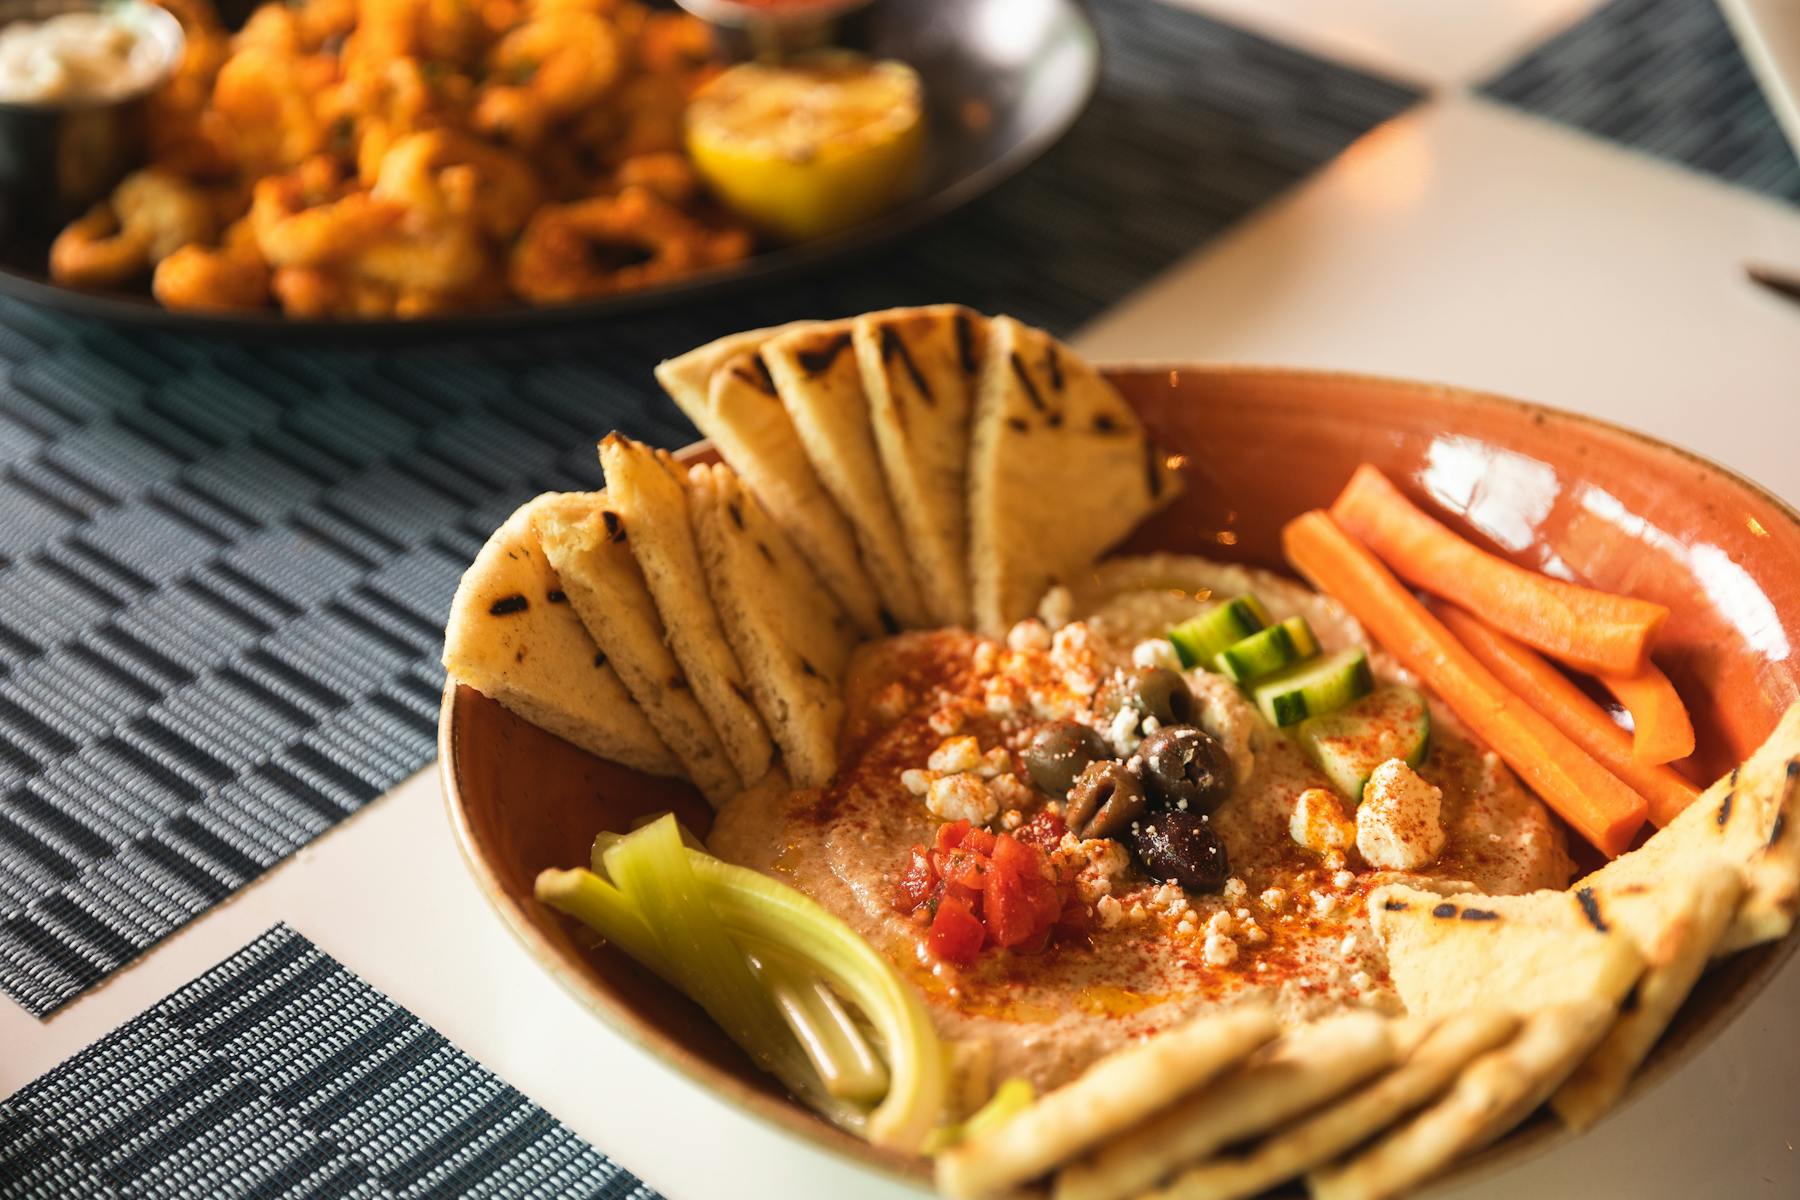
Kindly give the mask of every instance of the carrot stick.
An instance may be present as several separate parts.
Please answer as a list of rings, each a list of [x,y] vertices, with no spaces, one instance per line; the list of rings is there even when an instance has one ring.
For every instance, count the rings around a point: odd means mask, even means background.
[[[1633,761],[1648,765],[1664,764],[1691,755],[1695,748],[1695,734],[1685,706],[1667,676],[1652,663],[1646,662],[1641,672],[1628,676],[1600,675],[1600,682],[1632,716],[1634,729]]]
[[[1346,533],[1321,509],[1293,519],[1282,531],[1287,557],[1304,576],[1345,605],[1383,646],[1426,683],[1568,823],[1609,857],[1623,853],[1646,817],[1647,802],[1506,687],[1411,594],[1368,548]]]
[[[1646,663],[1649,645],[1670,614],[1665,605],[1606,593],[1551,578],[1513,564],[1471,544],[1412,503],[1375,466],[1363,464],[1331,507],[1330,516],[1347,532],[1367,545],[1402,578],[1426,591],[1445,597],[1520,641],[1575,668],[1595,674],[1635,674]]]
[[[1605,710],[1543,656],[1460,609],[1438,601],[1429,607],[1460,641],[1502,682],[1620,779],[1631,786],[1647,800],[1649,820],[1661,828],[1698,796],[1698,789],[1667,766],[1647,766],[1633,759],[1633,736],[1614,722]]]

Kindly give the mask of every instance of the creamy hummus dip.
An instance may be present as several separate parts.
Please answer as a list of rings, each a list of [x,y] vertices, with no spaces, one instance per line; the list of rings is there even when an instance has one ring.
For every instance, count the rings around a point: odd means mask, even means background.
[[[777,781],[743,792],[719,814],[709,842],[713,853],[788,881],[840,916],[897,964],[925,997],[941,1035],[992,1054],[991,1079],[1023,1077],[1042,1091],[1066,1081],[1123,1042],[1254,992],[1267,993],[1289,1023],[1356,1006],[1394,1012],[1399,1007],[1364,912],[1364,897],[1382,883],[1409,879],[1503,895],[1565,885],[1572,872],[1560,828],[1499,760],[1434,703],[1429,752],[1410,783],[1441,791],[1430,860],[1407,872],[1378,868],[1352,843],[1323,849],[1296,841],[1294,813],[1303,793],[1331,785],[1291,736],[1271,725],[1229,679],[1198,669],[1182,674],[1198,703],[1198,721],[1230,754],[1236,785],[1208,819],[1228,854],[1228,876],[1217,891],[1192,891],[1152,878],[1121,841],[1062,832],[1063,803],[1033,786],[1023,755],[1034,734],[1050,722],[1072,720],[1091,726],[1125,757],[1140,735],[1105,716],[1100,700],[1109,683],[1156,653],[1155,637],[1201,610],[1209,597],[1255,592],[1276,620],[1303,614],[1326,651],[1354,645],[1367,647],[1377,680],[1413,683],[1333,600],[1268,573],[1172,555],[1103,563],[1090,578],[1046,597],[1041,620],[1023,622],[1002,642],[955,630],[905,634],[863,647],[852,666],[838,776],[823,790],[790,792]],[[927,910],[910,911],[896,893],[916,847],[931,847],[951,817],[1041,843],[1075,918],[1038,949],[987,947],[964,965],[933,953]]]

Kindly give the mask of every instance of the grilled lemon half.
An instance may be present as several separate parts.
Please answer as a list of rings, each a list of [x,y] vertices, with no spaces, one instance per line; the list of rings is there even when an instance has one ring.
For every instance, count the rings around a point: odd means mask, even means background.
[[[778,64],[746,63],[727,70],[703,87],[690,102],[686,117],[686,142],[691,158],[718,195],[735,211],[777,236],[793,240],[817,238],[857,225],[890,207],[915,179],[924,143],[922,89],[918,75],[910,66],[839,51],[813,55]]]

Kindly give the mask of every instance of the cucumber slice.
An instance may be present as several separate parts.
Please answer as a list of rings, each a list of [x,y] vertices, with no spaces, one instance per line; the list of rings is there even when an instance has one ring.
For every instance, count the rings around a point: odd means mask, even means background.
[[[1254,595],[1246,594],[1220,602],[1170,630],[1167,636],[1174,645],[1184,667],[1204,666],[1212,663],[1219,652],[1268,626],[1270,619],[1268,612]]]
[[[1291,726],[1309,717],[1332,712],[1373,691],[1374,683],[1365,650],[1352,648],[1297,664],[1253,685],[1252,694],[1263,715],[1277,726]]]
[[[1295,731],[1300,743],[1336,787],[1351,801],[1359,803],[1371,773],[1383,762],[1397,758],[1415,767],[1423,762],[1428,751],[1431,726],[1429,707],[1418,690],[1399,685],[1387,685],[1335,712],[1308,718]]]
[[[1268,627],[1237,642],[1218,653],[1213,660],[1216,670],[1238,683],[1247,684],[1316,655],[1321,647],[1304,617],[1295,616]]]

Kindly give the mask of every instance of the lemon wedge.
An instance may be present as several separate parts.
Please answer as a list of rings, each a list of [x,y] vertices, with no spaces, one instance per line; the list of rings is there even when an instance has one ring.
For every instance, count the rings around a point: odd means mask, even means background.
[[[686,117],[686,146],[697,167],[728,206],[775,235],[794,240],[815,238],[855,226],[891,206],[912,182],[924,147],[922,89],[917,72],[899,61],[873,61],[848,52],[828,52],[777,64],[745,63],[725,71],[703,87],[690,102]]]

